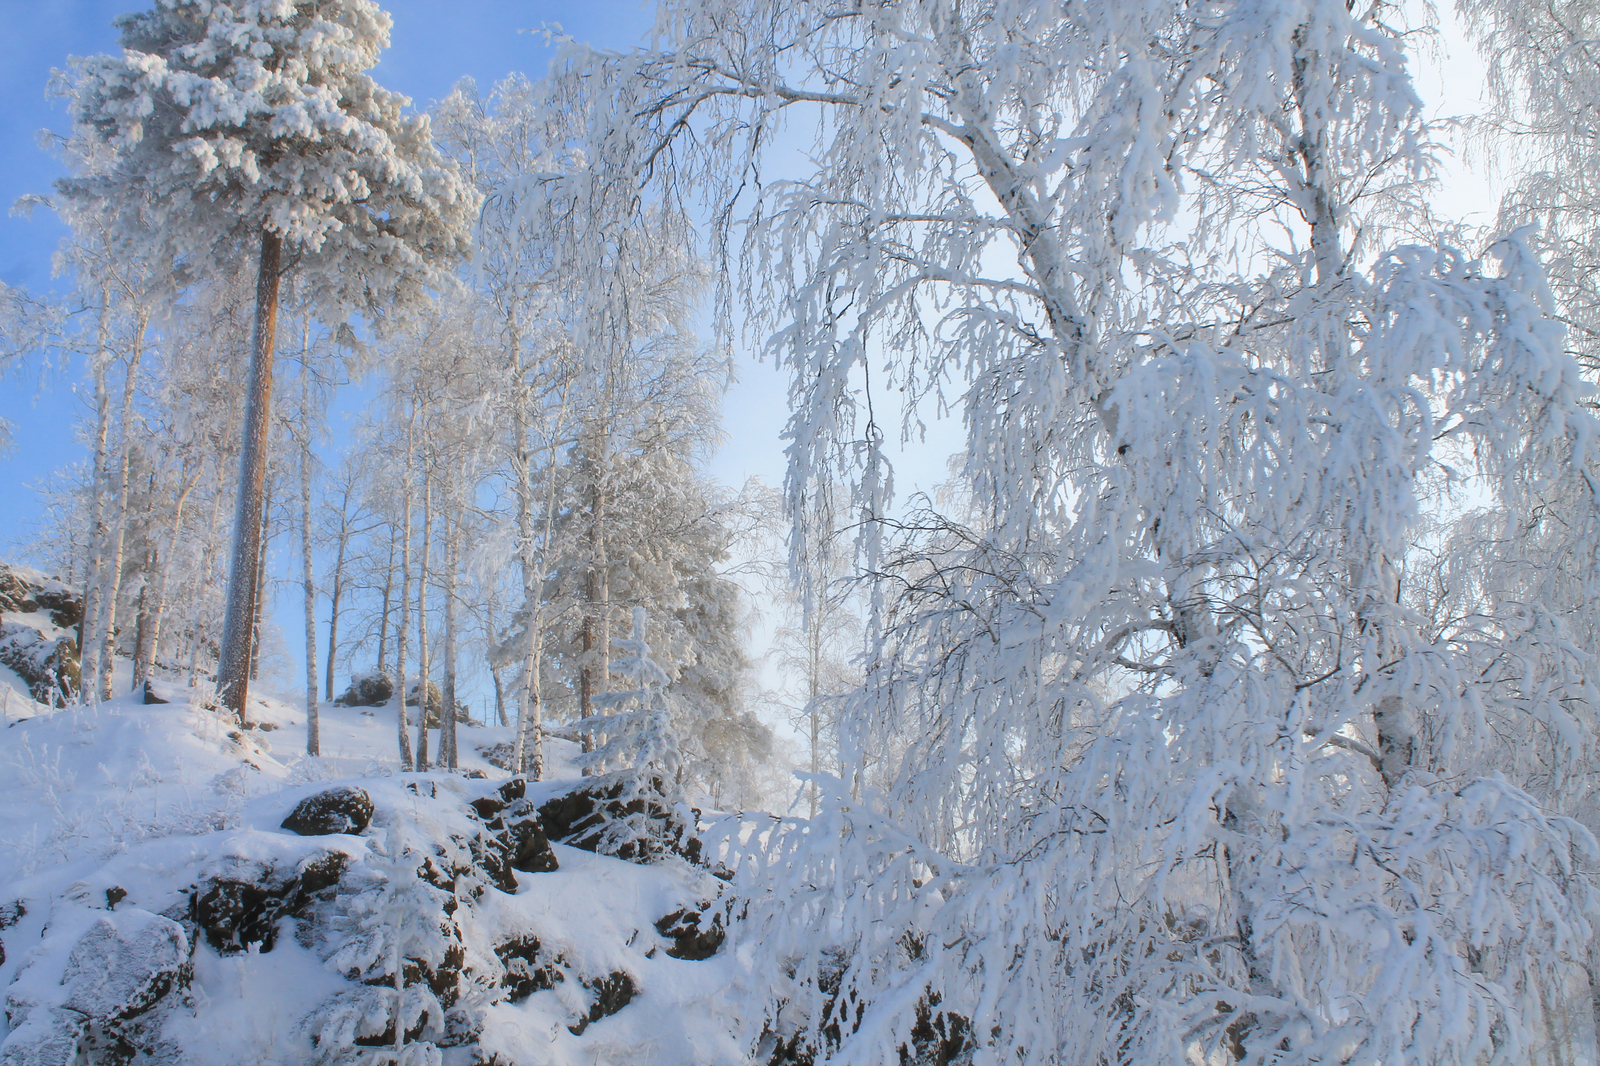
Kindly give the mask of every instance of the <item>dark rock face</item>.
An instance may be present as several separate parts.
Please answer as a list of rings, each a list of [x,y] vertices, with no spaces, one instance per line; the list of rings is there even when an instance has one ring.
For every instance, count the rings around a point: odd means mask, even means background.
[[[515,754],[515,746],[507,742],[498,742],[490,745],[477,747],[479,755],[492,765],[507,772],[513,772],[517,769],[513,765]]]
[[[600,854],[605,854],[631,861],[648,863],[673,852],[693,863],[700,863],[702,846],[683,810],[667,801],[662,781],[656,776],[625,773],[591,779],[576,789],[545,802],[538,811],[549,839]]]
[[[637,991],[632,978],[624,972],[617,971],[603,977],[581,982],[595,997],[586,1014],[567,1028],[575,1035],[581,1035],[590,1024],[618,1012],[630,1003]]]
[[[505,832],[510,865],[516,870],[532,873],[550,872],[559,868],[559,863],[538,818],[529,805],[529,817],[512,821],[507,826]]]
[[[219,954],[234,954],[256,944],[261,951],[272,951],[280,918],[301,913],[311,901],[324,898],[336,888],[347,866],[349,857],[337,852],[327,852],[302,864],[294,874],[284,880],[269,869],[257,871],[254,877],[220,878],[198,887],[191,893],[188,917]]]
[[[366,791],[353,787],[339,787],[303,799],[283,822],[281,827],[303,836],[339,834],[359,834],[369,826],[373,813],[373,805]]]
[[[0,663],[10,667],[26,682],[34,699],[49,706],[61,706],[73,699],[79,691],[81,680],[78,648],[71,636],[48,637],[31,626],[15,622],[2,622],[0,626]]]
[[[286,886],[239,881],[213,881],[191,897],[190,916],[212,947],[222,954],[239,953],[254,944],[266,952],[274,946],[277,920],[285,911]]]
[[[47,611],[55,625],[61,628],[74,628],[82,621],[83,604],[81,594],[58,582],[52,581],[37,588],[33,594],[39,609]]]
[[[17,900],[0,907],[0,932],[9,928],[27,914],[23,901]],[[3,965],[6,959],[6,954],[3,942],[0,942],[0,965]]]
[[[506,781],[494,792],[471,800],[469,804],[475,814],[493,834],[494,846],[485,850],[493,851],[507,870],[491,872],[490,867],[479,865],[495,880],[509,880],[510,886],[498,885],[505,891],[515,891],[516,881],[510,870],[532,873],[551,872],[560,867],[535,806],[525,797],[526,781],[520,776]]]
[[[391,679],[383,674],[368,673],[353,676],[349,688],[333,701],[335,705],[354,707],[375,707],[387,704],[393,696],[393,684]]]
[[[437,684],[430,680],[427,684],[427,695],[426,711],[430,718],[430,725],[437,725],[438,715],[442,706],[442,692]],[[406,702],[408,706],[414,707],[419,705],[419,691],[422,683],[418,681],[413,683],[407,692]]]
[[[565,980],[560,956],[544,961],[540,961],[540,942],[533,936],[522,936],[507,941],[495,947],[494,951],[505,970],[500,985],[508,990],[508,1000],[513,1003],[521,1002],[534,992],[550,988]]]
[[[58,580],[26,576],[10,566],[0,562],[0,613],[31,613],[41,610],[49,612],[54,626],[68,628],[78,625],[82,618],[82,595]]]
[[[138,910],[100,917],[73,941],[60,981],[66,995],[48,1006],[8,992],[6,1010],[10,1032],[0,1056],[3,1066],[72,1066],[78,1062],[125,1063],[159,1045],[159,1025],[146,1025],[145,1016],[171,992],[189,985],[191,974],[189,941],[181,925],[167,918]]]
[[[971,1025],[968,1019],[958,1014],[936,1011],[941,997],[936,993],[931,993],[917,1005],[917,1023],[911,1031],[912,1045],[900,1047],[900,1061],[907,1066],[949,1066],[953,1063],[970,1062],[974,1046],[971,1036]]]
[[[727,936],[721,913],[713,913],[708,921],[706,917],[710,903],[704,903],[697,909],[679,909],[656,921],[655,926],[660,935],[673,941],[673,945],[666,949],[666,953],[673,958],[698,961],[713,957]]]
[[[54,633],[52,629],[16,619],[0,621],[0,661],[23,677],[34,699],[49,706],[61,706],[75,698],[81,683],[78,647],[74,633]],[[0,563],[0,614],[30,614],[46,610],[55,628],[70,629],[78,624],[82,615],[82,595],[57,580]]]

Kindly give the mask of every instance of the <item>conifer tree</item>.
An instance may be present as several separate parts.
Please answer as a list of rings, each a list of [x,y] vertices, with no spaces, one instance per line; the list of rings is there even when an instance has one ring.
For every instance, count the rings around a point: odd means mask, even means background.
[[[466,254],[478,197],[432,146],[426,117],[404,113],[408,100],[379,87],[367,73],[388,41],[390,18],[369,0],[159,0],[151,9],[118,19],[122,53],[78,60],[68,79],[81,170],[58,186],[64,198],[113,206],[112,239],[171,265],[180,281],[198,280],[245,255],[256,258],[255,318],[240,474],[218,677],[219,694],[238,718],[245,714],[273,363],[279,283],[291,269],[313,304],[333,319],[355,311],[376,326],[416,305],[442,269]]]

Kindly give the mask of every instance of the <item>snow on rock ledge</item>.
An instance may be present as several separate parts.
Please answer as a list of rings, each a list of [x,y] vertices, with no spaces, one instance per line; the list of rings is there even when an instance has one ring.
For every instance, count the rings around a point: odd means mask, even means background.
[[[79,650],[73,629],[82,618],[82,595],[63,583],[36,570],[0,563],[0,663],[17,672],[35,700],[48,706],[60,706],[76,694],[80,684]]]
[[[6,995],[5,1013],[12,1032],[0,1047],[0,1064],[7,1066],[73,1066],[84,1043],[101,1046],[133,1046],[128,1037],[138,1038],[142,1016],[174,990],[189,985],[189,940],[182,926],[167,918],[139,910],[103,913],[79,908],[66,910],[51,922],[41,943],[28,954]]]
[[[503,1066],[510,1063],[744,1064],[748,1050],[727,989],[738,981],[733,953],[719,949],[724,882],[687,857],[695,813],[664,802],[647,780],[481,781],[457,773],[401,774],[374,761],[364,775],[335,779],[325,761],[284,762],[240,739],[176,691],[173,705],[147,709],[128,696],[91,711],[69,709],[0,730],[0,759],[34,768],[15,794],[0,793],[0,818],[46,842],[26,867],[0,873],[0,985],[7,997],[0,1066],[314,1064],[345,1066],[391,1059],[397,1035],[409,1060],[448,1066]],[[295,812],[332,794],[361,797],[368,822],[325,835],[302,836],[282,826]],[[100,838],[94,819],[114,803],[163,812],[149,824]],[[359,710],[323,709],[325,738],[370,728]],[[292,729],[295,713],[274,702],[260,716]],[[551,761],[559,766],[570,755],[555,741]],[[551,841],[558,834],[592,850]],[[540,810],[562,817],[550,828]]]

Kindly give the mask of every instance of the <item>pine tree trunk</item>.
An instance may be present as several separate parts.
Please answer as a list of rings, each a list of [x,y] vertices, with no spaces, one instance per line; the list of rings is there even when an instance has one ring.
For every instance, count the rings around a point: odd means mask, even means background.
[[[107,441],[109,430],[109,395],[106,379],[106,371],[109,358],[109,289],[102,285],[102,302],[97,330],[97,346],[94,365],[94,388],[96,419],[90,486],[91,519],[85,581],[83,610],[78,629],[78,644],[80,651],[80,701],[99,691],[99,653],[103,639],[100,627],[102,588],[105,578],[105,554],[107,534],[105,508]]]
[[[282,244],[279,235],[265,229],[261,236],[252,350],[227,596],[218,668],[217,692],[223,704],[240,724],[246,724],[253,621],[256,615],[256,575],[258,571],[273,370],[274,340],[278,302]]]
[[[312,523],[311,500],[312,467],[309,362],[309,318],[307,318],[303,340],[301,372],[301,428],[300,483],[302,571],[304,602],[304,630],[306,661],[306,706],[307,722],[306,751],[309,756],[320,756],[320,739],[314,573],[311,530]]]
[[[269,474],[264,487],[262,502],[261,528],[253,597],[253,614],[251,634],[251,648],[248,675],[254,681],[259,675],[259,667],[262,638],[262,621],[265,596],[265,572],[270,529],[271,483]]]
[[[419,718],[417,729],[416,767],[419,772],[429,769],[428,695],[431,668],[427,627],[427,593],[430,570],[432,510],[431,506],[432,464],[425,444],[422,468],[423,488],[423,522],[421,530],[421,552],[418,591]]]

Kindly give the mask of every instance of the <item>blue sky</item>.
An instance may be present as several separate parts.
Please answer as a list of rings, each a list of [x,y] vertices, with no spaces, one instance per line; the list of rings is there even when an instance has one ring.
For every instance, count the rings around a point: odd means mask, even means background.
[[[552,57],[540,29],[546,25],[607,49],[625,49],[642,41],[652,19],[651,5],[632,0],[591,0],[579,3],[536,0],[398,0],[383,5],[393,16],[392,44],[373,73],[383,86],[409,95],[419,108],[443,97],[462,76],[474,77],[483,91],[514,70],[538,78]],[[66,66],[69,56],[116,50],[117,36],[111,21],[119,14],[142,7],[138,0],[4,0],[8,32],[0,37],[0,205],[9,208],[21,195],[48,194],[63,168],[39,143],[40,130],[64,131],[68,124],[64,105],[46,93],[52,69]],[[80,367],[44,368],[35,360],[0,380],[0,416],[16,424],[16,448],[0,457],[0,560],[17,558],[19,545],[30,539],[42,511],[35,485],[50,472],[85,458],[73,428],[84,408],[77,389]],[[783,464],[777,433],[785,415],[783,383],[771,368],[746,362],[726,406],[729,443],[715,456],[711,473],[735,486],[754,474],[775,485]],[[51,277],[51,257],[67,230],[46,210],[25,218],[0,212],[0,281],[39,293],[63,289],[69,282]],[[296,648],[297,609],[284,592],[276,613],[290,649]],[[294,563],[280,543],[270,561],[276,570]]]
[[[651,8],[634,0],[592,0],[586,3],[529,0],[402,0],[385,5],[394,19],[392,43],[374,74],[384,86],[408,94],[419,108],[443,97],[460,77],[473,76],[484,91],[513,70],[539,77],[552,54],[538,29],[548,25],[601,47],[625,49],[640,41],[651,25]],[[41,129],[62,131],[68,126],[63,105],[46,94],[52,68],[65,67],[68,57],[116,49],[115,15],[138,8],[135,0],[50,0],[32,5],[6,0],[8,33],[0,37],[0,201],[6,208],[26,193],[47,194],[63,168],[38,144]],[[17,424],[17,448],[0,459],[0,553],[27,536],[40,511],[33,485],[42,476],[83,456],[70,430],[80,410],[75,369],[46,370],[34,362],[0,381],[0,415]],[[782,387],[770,367],[746,366],[728,406],[730,434],[741,442],[718,455],[713,470],[720,479],[737,484],[753,474],[775,482],[782,468],[775,428],[782,422]],[[41,294],[66,284],[51,277],[51,256],[67,231],[48,211],[25,218],[0,212],[0,280]]]
[[[460,77],[471,75],[486,89],[513,70],[538,76],[548,64],[550,52],[537,28],[554,23],[573,36],[609,48],[628,48],[648,30],[652,12],[635,0],[591,0],[585,3],[493,0],[406,0],[385,5],[395,19],[391,45],[374,74],[384,86],[410,95],[419,107],[443,97]],[[0,205],[8,209],[21,195],[49,193],[62,168],[38,143],[41,129],[62,131],[68,126],[64,106],[46,93],[52,69],[65,67],[69,56],[116,50],[118,40],[111,21],[120,13],[140,8],[136,0],[45,0],[36,4],[5,0],[7,33],[0,36]],[[32,486],[39,477],[82,456],[70,430],[80,408],[73,387],[76,369],[46,370],[34,363],[0,381],[0,415],[16,424],[17,447],[0,461],[0,554],[26,536],[40,509]],[[67,230],[47,211],[25,218],[0,212],[0,281],[42,294],[65,283],[51,277],[51,257]]]

